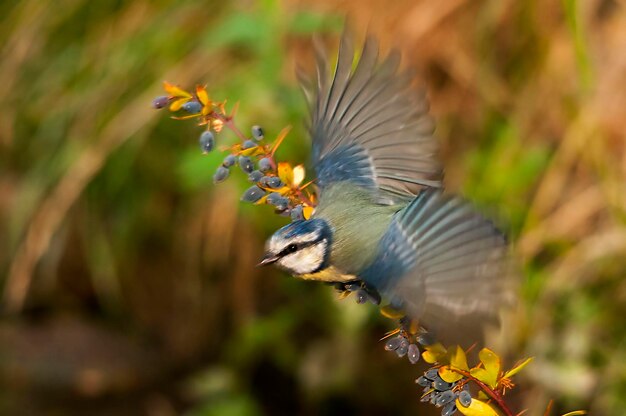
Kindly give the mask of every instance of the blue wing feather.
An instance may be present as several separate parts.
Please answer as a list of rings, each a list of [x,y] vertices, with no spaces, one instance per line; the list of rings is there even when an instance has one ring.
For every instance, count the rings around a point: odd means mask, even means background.
[[[341,40],[336,67],[331,77],[327,69],[328,61],[323,48],[316,44],[317,60],[317,76],[315,86],[300,77],[303,88],[308,99],[311,112],[310,130],[313,141],[312,157],[321,191],[334,182],[351,181],[370,190],[378,202],[384,204],[406,203],[413,199],[422,188],[441,186],[442,172],[437,155],[438,145],[432,135],[433,123],[427,113],[428,105],[425,97],[412,94],[411,74],[398,72],[400,58],[396,51],[379,61],[378,44],[372,37],[365,42],[361,56],[353,68],[354,48],[352,40],[346,33]]]
[[[438,190],[424,190],[404,209],[398,212],[380,242],[376,259],[358,275],[364,282],[403,307],[410,316],[418,320],[428,329],[437,333],[440,338],[456,342],[478,341],[482,334],[480,327],[487,322],[494,322],[499,309],[507,298],[509,288],[505,273],[506,245],[505,239],[492,223],[474,211],[468,204],[457,198],[442,195]]]

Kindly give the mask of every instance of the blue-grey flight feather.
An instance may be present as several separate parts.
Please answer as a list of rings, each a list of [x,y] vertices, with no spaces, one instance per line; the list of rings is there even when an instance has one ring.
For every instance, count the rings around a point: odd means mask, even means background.
[[[439,190],[429,189],[422,192],[412,203],[397,213],[380,242],[378,252],[371,266],[359,274],[361,279],[384,295],[399,303],[408,314],[437,335],[440,340],[465,342],[479,339],[482,335],[482,326],[486,323],[496,321],[498,309],[507,301],[505,266],[506,240],[492,223],[474,211],[471,206],[459,198],[442,195]]]
[[[317,46],[317,77],[313,82],[302,80],[303,88],[308,99],[311,113],[310,128],[312,139],[312,157],[317,176],[317,183],[322,193],[326,187],[336,182],[349,181],[368,189],[374,194],[376,202],[388,205],[411,201],[424,187],[441,187],[442,169],[437,157],[438,145],[433,136],[434,124],[428,114],[428,104],[424,95],[417,94],[411,86],[411,74],[398,71],[399,55],[395,50],[383,59],[379,59],[378,44],[373,38],[367,39],[357,63],[353,66],[355,51],[350,35],[344,34],[340,44],[337,63],[332,75],[327,72],[328,60],[322,47]]]

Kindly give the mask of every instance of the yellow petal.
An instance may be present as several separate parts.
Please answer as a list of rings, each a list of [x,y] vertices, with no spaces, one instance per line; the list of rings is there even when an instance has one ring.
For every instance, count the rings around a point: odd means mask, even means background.
[[[286,162],[280,162],[277,169],[278,175],[282,182],[287,185],[290,186],[293,182],[294,177],[294,173],[292,168],[290,164]]]
[[[471,369],[470,373],[473,377],[490,386],[495,382],[495,378],[486,370],[483,368],[474,368],[472,369]]]
[[[180,110],[180,109],[184,103],[185,104],[188,100],[189,102],[189,98],[179,98],[171,103],[169,107],[169,110],[173,112]]]
[[[583,410],[579,410],[575,411],[569,412],[561,416],[573,416],[586,415],[587,413],[587,411]]]
[[[310,219],[314,211],[314,207],[309,206],[305,206],[303,209],[303,215],[306,220]]]
[[[250,156],[256,153],[258,149],[258,146],[254,146],[256,147],[253,147],[246,149],[240,151],[239,154],[246,156]]]
[[[439,376],[445,381],[449,383],[453,383],[459,380],[464,377],[462,375],[455,371],[454,371],[452,366],[444,366],[439,369]]]
[[[518,364],[513,368],[505,373],[504,376],[505,378],[509,378],[517,374],[518,373],[527,365],[534,359],[531,357]]]
[[[285,196],[291,193],[291,188],[287,186],[283,186],[283,187],[276,189],[273,191],[277,192],[282,195]]]
[[[487,373],[486,380],[481,380],[490,386],[495,389],[500,371],[501,365],[500,357],[488,348],[483,348],[479,353],[479,358],[483,365]]]
[[[469,406],[465,408],[457,398],[456,403],[457,408],[463,415],[470,416],[498,416],[498,413],[488,404],[477,399],[473,398]]]
[[[177,86],[173,85],[166,81],[163,81],[163,86],[166,92],[172,96],[177,97],[192,98],[192,95],[186,91]]]
[[[451,366],[464,371],[469,371],[469,369],[465,352],[460,346],[456,346],[456,348],[451,350],[451,355],[450,362]]]
[[[298,165],[293,168],[293,186],[298,187],[303,181],[305,177],[305,169],[303,165]]]
[[[204,105],[202,106],[210,106],[211,102],[205,87],[203,86],[196,86],[196,97],[197,95],[199,101]]]
[[[172,119],[179,120],[185,120],[193,118],[195,118],[198,116],[195,114],[191,114],[193,115],[179,116],[171,116]]]
[[[441,378],[450,383],[455,382],[461,379],[462,375],[458,372],[453,370],[469,371],[466,355],[463,349],[459,345],[449,349],[450,358],[449,356],[450,365],[443,367],[439,370],[439,374]]]
[[[265,204],[268,198],[269,194],[269,193],[263,196],[253,204],[258,205]]]
[[[423,359],[428,363],[433,364],[439,362],[446,361],[447,357],[447,351],[440,343],[436,343],[428,346],[425,346],[425,350],[422,354]]]

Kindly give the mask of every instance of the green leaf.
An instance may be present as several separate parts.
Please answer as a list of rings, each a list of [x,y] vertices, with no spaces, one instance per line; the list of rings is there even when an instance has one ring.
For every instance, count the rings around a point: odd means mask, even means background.
[[[528,358],[515,366],[510,370],[505,373],[503,377],[508,378],[510,378],[518,373],[527,365],[533,360],[532,356],[531,358]]]

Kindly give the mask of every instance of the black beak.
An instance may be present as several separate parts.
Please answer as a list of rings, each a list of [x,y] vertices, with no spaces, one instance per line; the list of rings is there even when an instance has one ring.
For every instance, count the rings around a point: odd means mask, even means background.
[[[280,259],[280,257],[276,255],[269,253],[267,253],[257,265],[257,267],[262,266],[268,265],[274,263]]]

